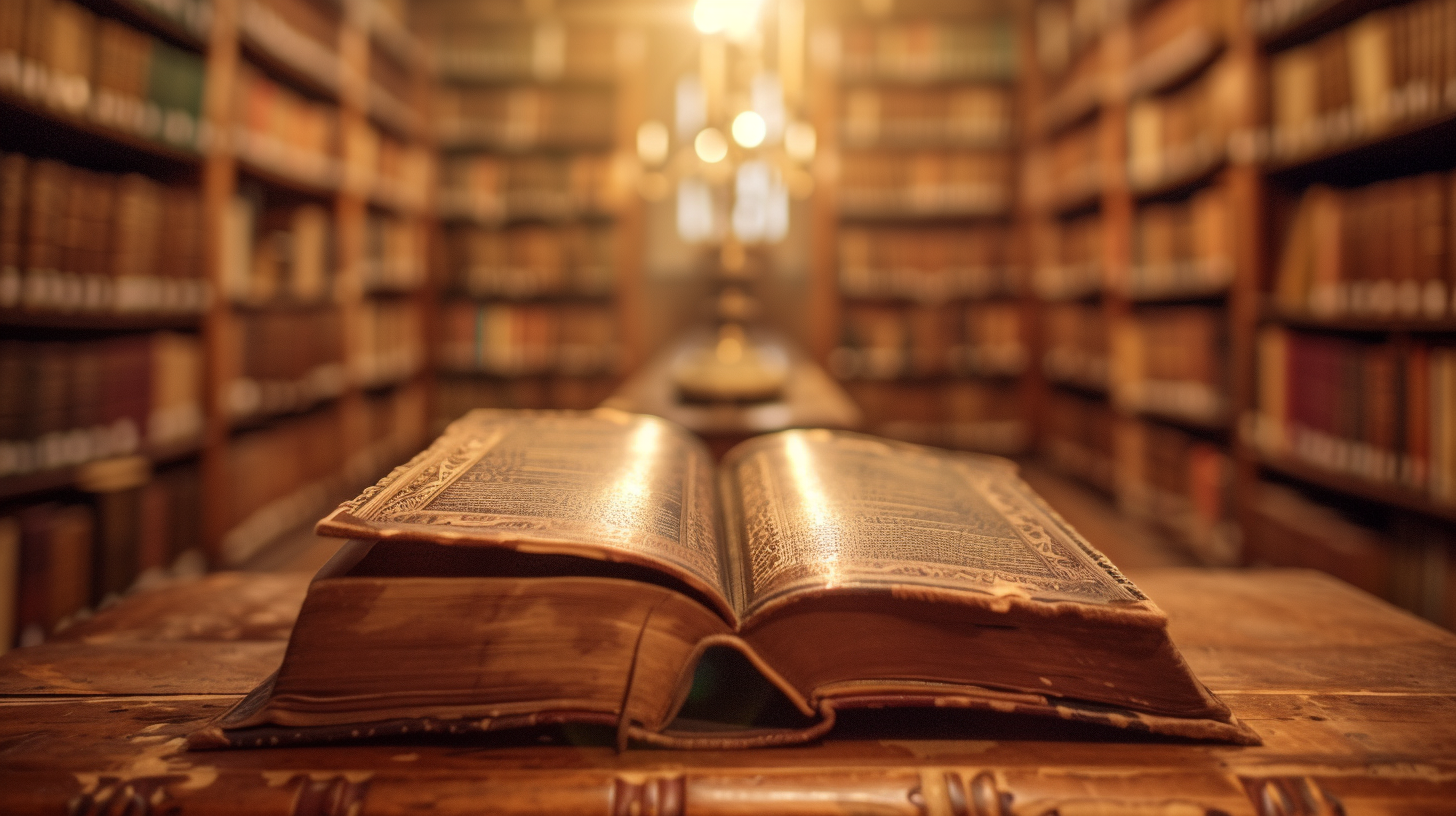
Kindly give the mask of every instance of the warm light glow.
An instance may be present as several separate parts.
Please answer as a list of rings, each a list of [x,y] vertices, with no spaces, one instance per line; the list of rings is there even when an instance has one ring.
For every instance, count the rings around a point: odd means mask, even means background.
[[[667,158],[669,150],[669,136],[667,127],[661,122],[655,120],[651,120],[641,124],[638,129],[636,139],[636,147],[639,158],[645,165],[654,166],[661,164]]]
[[[693,10],[693,21],[696,28],[704,34],[714,34],[727,31],[731,35],[741,36],[756,25],[759,0],[698,0]]]
[[[802,121],[794,121],[787,127],[784,137],[784,148],[788,155],[794,160],[802,163],[806,163],[812,160],[815,154],[817,141],[816,133],[812,125]]]
[[[839,584],[839,531],[828,494],[816,468],[817,459],[806,442],[807,434],[802,431],[791,431],[786,434],[784,449],[789,464],[789,474],[794,484],[795,493],[800,497],[799,509],[808,525],[822,564],[827,584],[831,586]]]
[[[762,144],[766,135],[766,124],[762,116],[752,110],[742,112],[736,116],[732,124],[732,134],[735,142],[746,148],[754,148]]]
[[[728,145],[722,133],[715,128],[706,128],[699,132],[694,141],[694,148],[697,155],[702,161],[711,164],[715,164],[727,157]]]

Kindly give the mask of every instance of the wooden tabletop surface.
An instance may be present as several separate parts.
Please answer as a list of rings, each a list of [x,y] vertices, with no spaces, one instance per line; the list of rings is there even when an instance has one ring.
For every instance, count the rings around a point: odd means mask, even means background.
[[[861,813],[1008,816],[1012,814],[1257,814],[1456,813],[1456,636],[1323,575],[1298,570],[1220,571],[1173,568],[1129,573],[1169,614],[1174,639],[1200,678],[1264,738],[1264,746],[1242,747],[1148,739],[1109,729],[932,711],[868,714],[815,746],[735,752],[615,751],[588,734],[532,732],[459,739],[257,750],[187,752],[182,739],[268,675],[278,664],[307,582],[303,576],[226,573],[137,595],[43,645],[0,656],[0,814],[240,814],[713,813]]]

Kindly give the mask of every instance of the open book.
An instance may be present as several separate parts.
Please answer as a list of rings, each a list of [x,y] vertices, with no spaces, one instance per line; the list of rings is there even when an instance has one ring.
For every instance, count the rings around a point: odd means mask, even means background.
[[[702,444],[682,428],[657,418],[616,412],[520,412],[478,410],[453,423],[432,446],[320,522],[318,532],[353,538],[313,581],[278,673],[191,740],[195,747],[252,746],[430,731],[450,733],[546,723],[592,723],[615,726],[620,741],[689,748],[786,744],[813,739],[832,728],[836,711],[854,707],[967,707],[1094,722],[1163,734],[1246,743],[1259,740],[1195,679],[1167,635],[1165,615],[1023,484],[1011,462],[839,432],[800,429],[755,438],[731,450],[717,469]],[[749,665],[797,711],[789,725],[734,727],[679,716],[704,654],[725,652]]]

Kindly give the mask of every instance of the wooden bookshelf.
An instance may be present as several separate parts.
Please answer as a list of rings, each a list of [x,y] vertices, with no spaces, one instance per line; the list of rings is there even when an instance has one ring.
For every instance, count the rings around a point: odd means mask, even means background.
[[[944,4],[891,10],[880,16],[848,2],[820,9],[811,24],[809,108],[820,141],[814,198],[811,345],[826,366],[864,410],[866,431],[910,440],[1008,454],[1024,452],[1032,430],[1025,418],[1028,347],[1032,334],[1024,304],[1024,265],[1016,235],[1019,110],[1015,32],[1010,5],[992,2],[955,7]],[[1005,175],[987,173],[987,162]]]

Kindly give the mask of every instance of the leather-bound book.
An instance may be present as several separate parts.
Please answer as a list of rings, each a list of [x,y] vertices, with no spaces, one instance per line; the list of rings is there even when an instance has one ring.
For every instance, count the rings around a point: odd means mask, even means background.
[[[319,532],[353,539],[313,580],[279,672],[190,740],[193,747],[258,746],[423,733],[456,733],[550,723],[596,724],[616,728],[618,743],[685,748],[745,747],[804,742],[830,732],[838,712],[849,708],[958,707],[1107,724],[1136,731],[1249,744],[1259,739],[1195,678],[1168,636],[1164,614],[1021,482],[1012,463],[843,432],[794,430],[753,438],[729,452],[716,470],[707,448],[682,428],[657,418],[604,410],[582,413],[478,410],[458,420],[429,448],[320,522]],[[782,698],[782,717],[738,727],[715,721],[712,695],[683,710],[702,660],[734,663]]]

